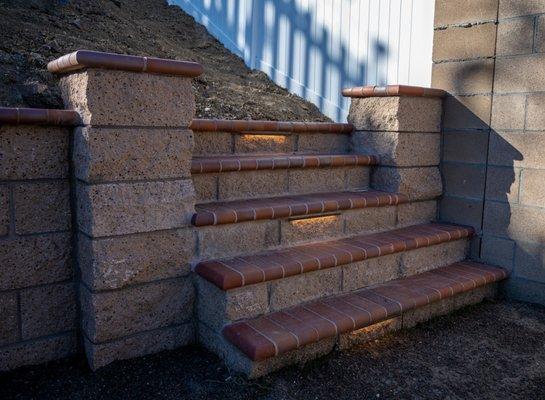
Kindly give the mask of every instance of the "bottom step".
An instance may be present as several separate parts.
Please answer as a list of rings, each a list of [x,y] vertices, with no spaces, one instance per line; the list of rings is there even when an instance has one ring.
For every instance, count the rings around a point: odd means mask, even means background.
[[[388,320],[414,310],[499,281],[507,277],[506,271],[500,268],[471,262],[461,262],[420,274],[367,288],[345,295],[326,299],[309,303],[242,322],[238,322],[227,326],[223,330],[223,336],[253,361],[263,361],[317,342]]]

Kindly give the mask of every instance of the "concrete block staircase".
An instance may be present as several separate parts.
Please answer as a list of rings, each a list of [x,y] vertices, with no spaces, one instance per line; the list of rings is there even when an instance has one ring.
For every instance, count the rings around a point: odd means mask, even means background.
[[[198,262],[196,266],[198,336],[204,345],[222,357],[232,369],[257,377],[286,365],[315,358],[337,347],[345,347],[418,322],[494,295],[497,282],[507,276],[503,269],[466,261],[469,240],[474,233],[472,228],[432,222],[435,217],[435,198],[412,198],[405,194],[381,190],[380,180],[374,181],[372,169],[382,167],[380,151],[359,151],[352,143],[357,132],[352,124],[205,120],[194,120],[191,126],[195,143],[191,170],[198,201],[192,221],[198,232]]]
[[[342,93],[352,98],[348,124],[295,122],[196,120],[191,80],[203,72],[202,65],[190,62],[82,50],[49,62],[48,69],[60,76],[59,83],[66,107],[74,111],[0,109],[0,123],[26,124],[27,134],[35,135],[34,124],[73,125],[72,168],[69,215],[75,215],[69,242],[77,261],[78,316],[82,341],[93,370],[111,362],[199,342],[222,357],[231,368],[253,377],[391,332],[495,295],[497,282],[507,277],[502,269],[465,260],[473,228],[433,222],[442,188],[439,166],[442,90],[400,86],[351,88]],[[3,134],[20,136],[25,143],[8,147],[11,160],[34,160],[36,148],[19,127]],[[35,264],[26,241],[14,251],[5,252],[4,264],[21,266],[20,253]],[[36,213],[56,209],[48,195],[37,200]],[[20,363],[31,362],[30,352],[17,351]],[[69,145],[56,143],[64,164]],[[50,157],[50,142],[44,141],[41,159]],[[50,282],[57,282],[56,272],[52,269]],[[67,353],[60,348],[50,358]]]

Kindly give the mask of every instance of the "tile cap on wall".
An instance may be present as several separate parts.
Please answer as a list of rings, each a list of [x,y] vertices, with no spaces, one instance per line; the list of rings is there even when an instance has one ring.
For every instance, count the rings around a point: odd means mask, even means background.
[[[17,125],[29,124],[30,125],[42,125],[65,126],[74,126],[82,124],[81,118],[78,112],[71,110],[45,109],[31,108],[18,108],[0,107],[0,125],[6,124]]]
[[[414,86],[400,85],[388,85],[386,86],[369,86],[346,88],[342,90],[342,95],[346,97],[360,98],[371,97],[404,96],[409,97],[443,97],[447,94],[444,90]]]
[[[187,77],[195,77],[203,74],[203,68],[201,64],[193,62],[163,59],[148,57],[127,55],[85,50],[79,50],[63,56],[48,63],[47,67],[50,72],[55,73],[64,73],[85,68],[96,68],[155,73],[169,75],[177,75]]]

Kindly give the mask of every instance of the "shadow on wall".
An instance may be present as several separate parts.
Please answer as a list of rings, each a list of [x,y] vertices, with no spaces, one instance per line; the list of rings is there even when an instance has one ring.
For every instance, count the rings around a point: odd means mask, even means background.
[[[545,296],[543,283],[545,260],[545,241],[542,234],[543,230],[541,223],[545,215],[545,211],[521,203],[521,165],[524,165],[525,155],[505,138],[509,133],[490,129],[488,122],[482,120],[487,116],[478,116],[465,105],[453,96],[445,98],[445,112],[443,134],[443,160],[441,167],[445,190],[441,203],[439,219],[446,222],[471,225],[476,229],[477,235],[472,244],[471,257],[480,261],[506,268],[511,274],[510,279],[503,284],[504,293],[509,297],[521,300],[545,304]],[[465,157],[472,156],[472,162],[451,162],[454,153],[461,154]],[[542,186],[538,184],[532,191],[542,190]],[[478,154],[482,155],[481,161],[477,162]],[[523,151],[528,156],[528,148]],[[514,135],[525,135],[518,132]]]
[[[316,104],[324,114],[337,121],[345,121],[348,113],[349,99],[343,98],[341,92],[342,88],[369,84],[385,85],[388,54],[388,45],[375,38],[364,39],[368,52],[367,60],[363,62],[350,55],[348,47],[341,38],[341,31],[333,32],[326,26],[318,24],[310,11],[303,11],[296,4],[295,0],[232,1],[228,0],[192,0],[186,8],[191,7],[196,10],[206,10],[203,24],[217,36],[220,31],[224,33],[220,39],[231,49],[238,49],[240,54],[251,67],[265,71],[278,84]],[[186,4],[187,0],[170,0],[170,3]],[[343,28],[340,22],[341,29],[348,30],[349,23]],[[237,44],[231,38],[237,38]]]

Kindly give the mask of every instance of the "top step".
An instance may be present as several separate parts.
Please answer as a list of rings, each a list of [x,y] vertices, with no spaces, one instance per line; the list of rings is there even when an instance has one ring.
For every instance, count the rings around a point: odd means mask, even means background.
[[[242,133],[259,132],[276,132],[307,133],[351,133],[354,129],[353,125],[348,123],[337,123],[305,122],[275,121],[253,120],[231,120],[209,119],[194,119],[189,128],[197,132],[238,132]]]
[[[194,155],[260,153],[324,153],[347,153],[350,149],[350,134],[354,128],[351,124],[335,123],[305,122],[271,121],[233,120],[194,119],[189,127],[195,132],[194,139]]]

